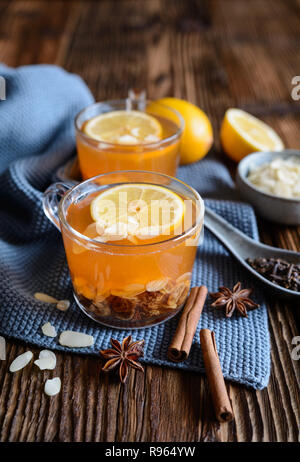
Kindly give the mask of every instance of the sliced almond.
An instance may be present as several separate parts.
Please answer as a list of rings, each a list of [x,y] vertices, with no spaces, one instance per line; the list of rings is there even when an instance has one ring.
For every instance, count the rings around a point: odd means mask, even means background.
[[[84,242],[79,240],[73,242],[73,253],[77,255],[87,251],[89,249],[88,248]],[[83,234],[87,237],[93,239],[98,235],[96,227],[96,223],[91,223],[93,224],[88,225],[82,234]]]
[[[167,303],[170,308],[175,308],[178,304],[178,300],[180,299],[181,295],[186,288],[186,286],[184,282],[179,283],[181,284],[176,285],[174,289],[171,293],[168,299],[168,303]]]
[[[157,316],[161,314],[162,313],[158,310],[151,310],[150,312],[149,310],[149,315],[152,316]]]
[[[97,294],[101,294],[102,293],[106,291],[104,290],[108,290],[105,287],[105,281],[103,273],[99,273],[97,276],[96,290]]]
[[[127,238],[127,234],[109,234],[105,235],[99,236],[94,239],[95,240],[98,242],[103,243],[117,241],[123,240]]]
[[[51,396],[53,396],[59,393],[61,389],[61,381],[59,377],[56,377],[52,379],[48,379],[45,383],[44,391],[46,395]]]
[[[106,317],[111,315],[111,310],[109,306],[103,303],[104,304],[100,303],[96,305],[95,304],[91,304],[89,307],[89,311],[96,314],[97,316],[101,316]]]
[[[94,301],[95,304],[103,302],[105,299],[109,297],[110,293],[109,289],[107,292],[99,293],[98,292],[95,298]]]
[[[143,284],[137,283],[133,283],[124,287],[124,291],[127,295],[128,296],[133,297],[138,295],[144,292],[145,290],[145,285]]]
[[[41,370],[53,370],[55,367],[55,363],[52,358],[42,358],[44,359],[39,359],[34,361],[34,365],[35,363],[39,368]]]
[[[4,337],[0,336],[0,360],[6,360],[6,342]]]
[[[59,339],[59,343],[64,346],[67,346],[72,348],[75,347],[88,347],[93,345],[94,343],[94,337],[90,335],[84,333],[67,330],[68,331],[63,331],[60,335]]]
[[[140,242],[139,241],[134,235],[128,234],[127,239],[131,242],[136,245]]]
[[[54,352],[50,350],[44,349],[46,350],[41,350],[39,354],[39,357],[40,359],[49,358],[49,357],[55,360],[56,362],[56,356]]]
[[[54,326],[53,327],[49,321],[42,326],[42,330],[43,334],[49,337],[53,337],[52,338],[57,336],[57,334],[56,330]]]
[[[124,291],[125,290],[117,289],[112,289],[111,291],[111,295],[114,296],[118,297],[125,298],[125,294],[126,295]]]
[[[187,272],[183,274],[176,279],[176,283],[187,282],[185,281],[190,281],[192,274],[191,272]]]
[[[95,290],[94,288],[88,285],[81,287],[78,289],[79,293],[80,293],[86,298],[92,300],[95,296],[96,291]]]
[[[169,278],[162,278],[160,279],[151,281],[146,284],[146,290],[149,292],[154,292],[162,290],[168,284]]]
[[[39,354],[39,359],[34,361],[34,365],[35,363],[41,370],[45,370],[45,369],[49,370],[53,370],[56,366],[56,358],[55,353],[49,350],[41,350]]]
[[[33,353],[30,351],[28,351],[16,357],[10,365],[9,369],[11,373],[12,372],[15,372],[22,369],[23,368],[30,362],[33,357]]]
[[[34,295],[35,298],[40,301],[47,303],[57,303],[58,301],[57,299],[53,297],[43,293],[36,292]]]
[[[67,311],[70,306],[70,301],[68,300],[62,300],[58,301],[58,302],[56,306],[56,308],[62,311]]]
[[[72,245],[72,249],[74,254],[77,255],[78,255],[87,251],[87,248],[83,245],[78,244],[77,242],[73,242]]]
[[[169,280],[167,284],[161,291],[163,294],[170,294],[172,291],[174,287],[173,283]]]
[[[91,238],[91,239],[95,238],[98,234],[97,225],[94,221],[93,223],[89,224],[85,229],[82,234],[83,234],[87,237]]]
[[[168,305],[167,303],[168,308],[172,309],[176,309],[177,308],[177,304],[171,300],[172,301],[168,301]]]
[[[145,285],[137,283],[133,283],[126,286],[122,289],[119,289],[111,290],[111,294],[118,297],[131,299],[144,292],[145,290]]]

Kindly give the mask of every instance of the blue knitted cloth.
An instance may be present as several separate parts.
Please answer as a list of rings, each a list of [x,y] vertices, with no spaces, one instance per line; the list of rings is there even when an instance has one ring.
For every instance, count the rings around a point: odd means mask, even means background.
[[[59,233],[43,214],[41,203],[42,195],[58,167],[67,161],[74,152],[73,120],[76,113],[85,106],[92,102],[92,96],[80,78],[54,66],[40,65],[13,69],[0,65],[0,75],[6,79],[7,99],[0,102],[1,125],[0,130],[0,281],[0,333],[5,336],[17,338],[43,347],[89,354],[98,354],[99,349],[108,347],[110,337],[120,339],[131,333],[134,339],[146,339],[144,362],[202,372],[203,365],[199,341],[200,327],[214,330],[223,372],[226,378],[260,390],[267,385],[270,371],[270,348],[266,307],[259,289],[255,289],[254,298],[262,307],[250,312],[247,319],[235,315],[230,319],[226,319],[222,310],[211,309],[208,299],[201,317],[189,358],[184,363],[174,364],[167,360],[167,349],[176,328],[178,316],[163,324],[142,330],[116,330],[102,327],[84,315],[73,301],[69,310],[63,313],[51,305],[46,305],[33,299],[34,292],[43,292],[61,299],[72,299],[72,289],[61,237]],[[226,169],[212,153],[201,162],[180,168],[178,176],[198,190],[206,200],[206,204],[238,228],[250,236],[258,239],[255,216],[251,207],[236,201],[233,183]],[[216,291],[220,285],[232,286],[239,280],[245,287],[254,286],[254,282],[210,233],[205,231],[204,245],[199,247],[193,273],[193,284],[205,284],[210,291]],[[44,337],[40,328],[48,320],[54,325],[58,332],[68,329],[89,333],[95,337],[94,347],[74,350],[60,346],[56,338]]]

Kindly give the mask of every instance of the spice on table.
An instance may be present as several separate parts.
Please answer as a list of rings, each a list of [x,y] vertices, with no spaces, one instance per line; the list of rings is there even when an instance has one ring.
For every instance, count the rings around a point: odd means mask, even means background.
[[[42,331],[45,336],[51,337],[53,338],[57,336],[57,333],[55,328],[50,322],[46,322],[41,328]]]
[[[207,294],[207,289],[204,285],[199,287],[193,287],[188,298],[181,316],[175,333],[171,343],[168,349],[168,358],[174,362],[181,362],[187,359],[190,351],[193,339],[204,305]]]
[[[47,379],[44,386],[44,391],[46,395],[50,396],[54,396],[58,394],[60,392],[61,388],[61,380],[59,377],[55,377],[51,379]]]
[[[217,420],[221,422],[230,422],[234,417],[233,412],[227,391],[219,359],[216,345],[214,332],[207,329],[202,329],[200,332],[200,341],[203,357],[205,369],[207,376],[210,392],[211,394]]]
[[[294,264],[281,259],[269,258],[264,258],[261,257],[253,259],[248,258],[246,261],[259,273],[272,282],[285,288],[298,292],[300,292],[300,264]]]
[[[237,282],[231,291],[228,287],[219,287],[219,291],[215,293],[210,293],[210,296],[216,300],[210,305],[213,307],[220,308],[225,307],[226,311],[226,317],[230,318],[235,310],[239,311],[242,316],[247,317],[247,309],[254,309],[259,307],[259,305],[252,301],[249,297],[253,289],[241,289],[241,283]]]
[[[47,303],[57,303],[60,301],[55,298],[44,293],[37,292],[35,293],[34,294],[34,298],[42,302]]]
[[[69,309],[70,305],[70,301],[68,300],[61,300],[56,304],[56,308],[60,310],[61,311],[67,311]]]
[[[22,369],[28,365],[32,359],[33,358],[33,354],[31,351],[27,351],[22,354],[18,356],[14,359],[10,365],[9,370],[11,372],[16,372]]]
[[[50,350],[41,350],[39,354],[39,358],[33,362],[35,363],[34,364],[39,367],[40,370],[51,370],[55,369],[56,365],[56,356],[54,352]]]
[[[60,333],[59,341],[60,345],[65,346],[72,348],[78,348],[89,347],[93,345],[94,343],[94,337],[85,333],[74,331],[67,330]]]
[[[131,367],[138,370],[145,372],[142,366],[137,360],[141,357],[143,357],[143,349],[145,341],[144,340],[140,340],[132,342],[132,338],[130,334],[129,336],[123,339],[122,344],[117,340],[111,338],[110,340],[112,347],[108,349],[99,351],[100,353],[107,361],[102,370],[107,372],[119,367],[119,375],[121,383],[125,383],[128,375],[128,368]]]

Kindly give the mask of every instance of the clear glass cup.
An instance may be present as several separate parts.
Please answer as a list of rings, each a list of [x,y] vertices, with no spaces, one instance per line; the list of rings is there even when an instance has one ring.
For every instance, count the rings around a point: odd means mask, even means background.
[[[202,242],[204,214],[204,202],[195,190],[179,180],[162,174],[140,171],[123,171],[100,175],[74,186],[62,183],[56,183],[49,187],[44,194],[43,204],[45,213],[55,226],[61,231],[74,291],[75,300],[84,313],[96,321],[109,327],[124,328],[139,328],[157,324],[174,316],[184,306],[190,287],[192,270],[199,240]],[[161,236],[158,241],[140,245],[132,244],[123,245],[117,242],[100,242],[78,231],[86,226],[85,219],[91,199],[103,191],[116,185],[133,183],[157,185],[162,186],[174,192],[184,200],[185,208],[185,225],[181,233],[171,236]]]
[[[129,98],[127,99],[95,103],[82,110],[75,118],[76,142],[80,171],[84,180],[103,173],[122,170],[141,170],[152,171],[166,174],[170,176],[175,176],[177,167],[180,159],[180,142],[183,130],[184,123],[180,114],[176,111],[166,106],[155,102],[135,100]],[[84,133],[84,127],[86,122],[97,115],[117,111],[130,109],[145,112],[156,118],[161,125],[163,136],[159,141],[136,144],[133,145],[103,142],[92,138]]]

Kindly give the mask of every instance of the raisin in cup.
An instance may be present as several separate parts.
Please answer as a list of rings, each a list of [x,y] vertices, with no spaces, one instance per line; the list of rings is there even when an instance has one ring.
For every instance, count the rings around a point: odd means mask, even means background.
[[[195,190],[179,180],[162,174],[140,171],[122,171],[100,175],[75,186],[62,183],[55,183],[45,192],[43,204],[45,213],[52,222],[62,233],[69,268],[73,285],[75,300],[84,313],[96,321],[109,327],[122,328],[142,328],[160,323],[177,314],[184,304],[189,293],[193,265],[198,245],[203,239],[204,202]],[[107,189],[120,184],[125,185],[134,183],[164,186],[181,197],[185,205],[184,225],[181,233],[172,236],[161,236],[161,240],[149,243],[124,245],[117,242],[100,242],[83,234],[83,230],[90,219],[90,204],[93,198]]]

